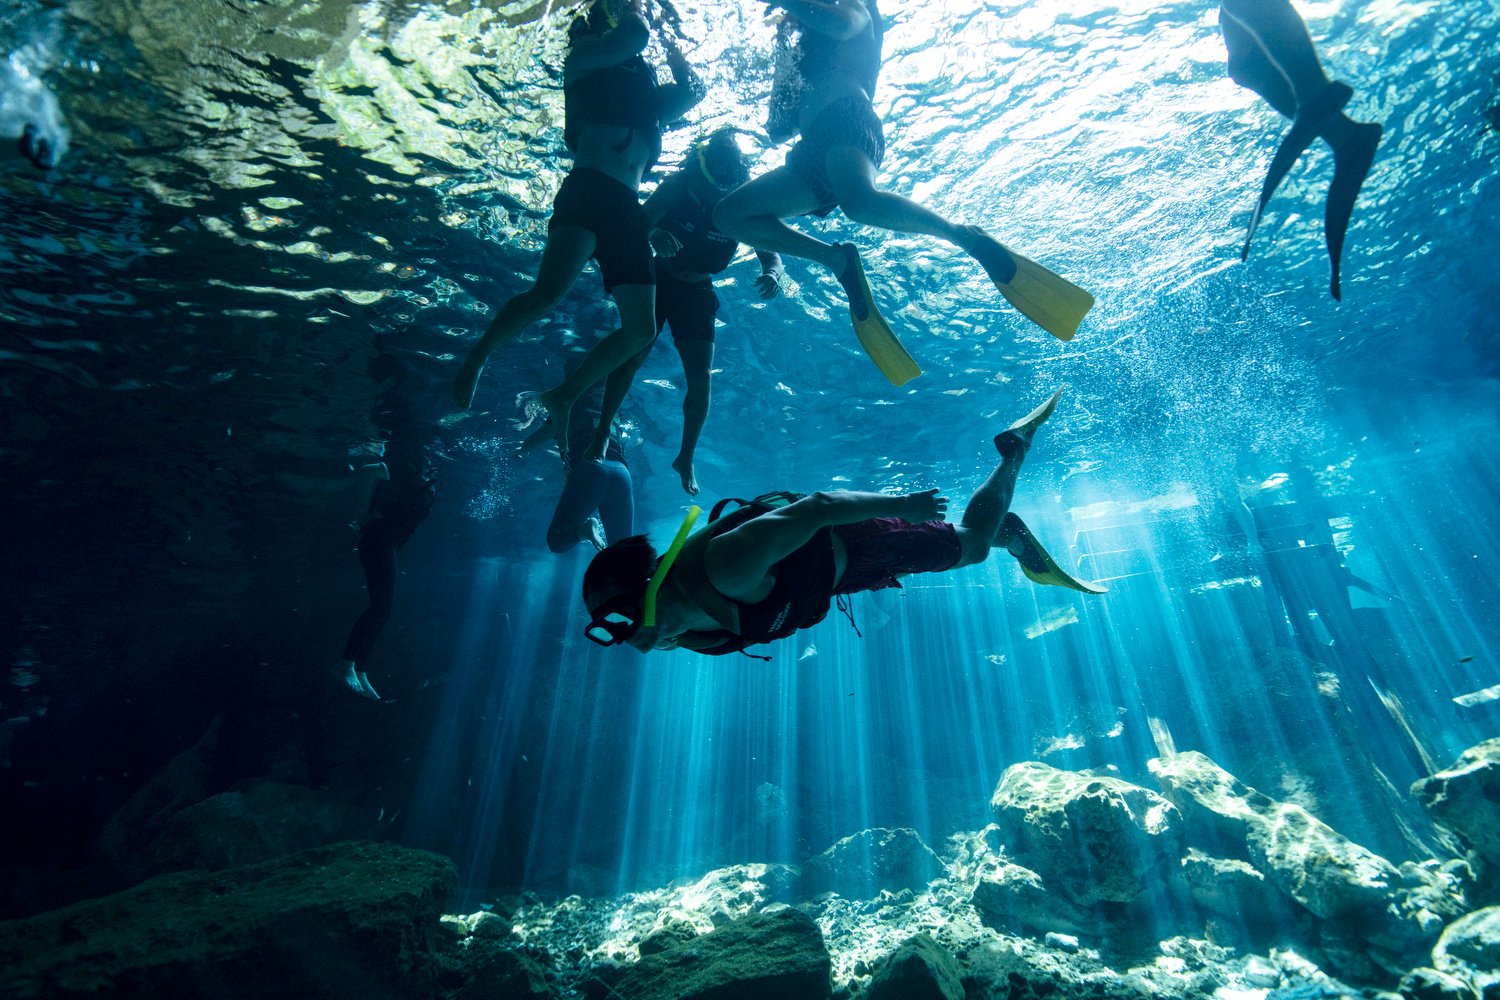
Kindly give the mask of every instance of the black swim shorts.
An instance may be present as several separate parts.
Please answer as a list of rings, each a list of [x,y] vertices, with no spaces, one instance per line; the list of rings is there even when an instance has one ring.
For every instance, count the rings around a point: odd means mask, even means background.
[[[559,225],[574,225],[589,231],[597,237],[593,257],[599,264],[606,293],[621,284],[650,285],[655,284],[655,270],[648,236],[650,227],[637,195],[626,185],[599,171],[588,168],[575,168],[564,180],[553,203],[549,232]]]
[[[675,343],[686,340],[714,341],[718,298],[710,280],[693,283],[680,281],[664,268],[657,276],[656,317],[659,331],[664,325],[669,326]]]
[[[833,531],[845,545],[847,556],[845,571],[834,592],[839,595],[899,586],[896,576],[913,573],[941,572],[953,568],[962,556],[962,544],[953,525],[945,521],[930,521],[915,524],[887,516],[834,527]]]
[[[810,188],[819,201],[819,207],[812,214],[827,216],[837,204],[837,198],[829,181],[826,169],[826,156],[831,149],[838,146],[852,146],[864,152],[877,167],[882,163],[885,149],[882,123],[869,101],[859,95],[837,100],[822,110],[788,154],[785,165]]]

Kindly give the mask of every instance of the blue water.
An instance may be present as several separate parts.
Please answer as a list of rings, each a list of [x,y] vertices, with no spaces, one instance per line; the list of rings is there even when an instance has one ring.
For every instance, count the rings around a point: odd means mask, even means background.
[[[1500,10],[1491,3],[1300,3],[1329,71],[1355,85],[1351,116],[1385,123],[1385,138],[1349,230],[1342,303],[1328,297],[1321,210],[1332,158],[1315,146],[1277,194],[1247,263],[1238,259],[1245,225],[1284,121],[1228,78],[1212,4],[892,3],[878,108],[888,129],[882,184],[998,236],[1090,289],[1099,301],[1074,342],[1055,342],[1007,308],[972,261],[935,241],[865,230],[834,215],[821,231],[862,247],[879,301],[927,374],[893,390],[858,350],[832,279],[793,260],[787,296],[762,305],[745,261],[723,283],[714,409],[698,456],[705,498],[824,488],[944,489],[958,507],[994,462],[990,436],[1063,384],[1068,390],[1029,458],[1014,505],[1064,562],[1110,588],[1102,598],[1031,586],[1007,558],[856,600],[860,638],[837,614],[757,661],[596,649],[581,636],[582,549],[557,558],[542,541],[561,476],[544,453],[516,461],[515,393],[557,381],[568,348],[614,328],[591,271],[554,316],[493,357],[469,414],[449,413],[445,386],[494,307],[526,285],[561,175],[561,12],[528,3],[75,1],[20,3],[0,17],[0,137],[40,123],[61,155],[45,174],[8,150],[0,167],[0,429],[17,594],[1,618],[13,671],[4,692],[7,797],[101,818],[218,714],[252,734],[232,771],[328,783],[398,819],[392,833],[456,857],[472,899],[503,885],[612,893],[751,859],[797,861],[867,826],[912,826],[932,843],[989,822],[988,795],[1011,762],[1110,768],[1140,783],[1166,735],[1396,860],[1431,856],[1405,784],[1496,730],[1495,712],[1457,709],[1451,698],[1495,683],[1497,462],[1496,165]],[[353,704],[327,677],[362,593],[353,547],[361,506],[350,458],[371,451],[393,390],[442,466],[439,506],[404,551],[396,614],[370,667],[389,704]],[[755,9],[712,0],[681,10],[710,96],[667,141],[667,166],[715,125],[762,126],[772,34]],[[671,470],[680,420],[681,370],[660,346],[625,405],[639,527],[664,544],[687,506]],[[1366,679],[1400,699],[1409,736]],[[1340,564],[1374,589],[1348,588]]]

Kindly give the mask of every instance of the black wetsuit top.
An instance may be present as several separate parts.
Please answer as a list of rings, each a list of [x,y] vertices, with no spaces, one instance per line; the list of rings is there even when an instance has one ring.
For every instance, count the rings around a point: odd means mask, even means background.
[[[875,3],[865,0],[865,6],[869,14],[869,22],[863,31],[851,38],[842,40],[805,28],[801,33],[798,44],[799,58],[798,66],[803,79],[811,79],[835,71],[851,75],[858,79],[868,95],[873,98],[882,61],[883,21]]]
[[[565,117],[564,140],[570,150],[576,151],[577,140],[583,124],[588,123],[621,126],[644,132],[653,147],[648,169],[655,164],[661,153],[662,141],[659,88],[654,69],[638,54],[617,65],[588,73],[565,85]]]
[[[835,565],[831,528],[820,529],[809,541],[771,567],[774,580],[772,591],[759,602],[746,603],[721,595],[708,580],[706,563],[707,541],[765,511],[746,507],[714,522],[685,547],[670,575],[681,589],[712,614],[711,604],[734,607],[738,614],[739,632],[695,630],[685,634],[695,641],[688,648],[709,655],[724,655],[744,650],[748,646],[784,638],[803,628],[811,627],[826,618],[834,592]],[[719,639],[719,644],[702,649],[699,641]]]
[[[671,209],[665,215],[657,227],[672,234],[681,243],[681,250],[667,261],[670,271],[693,274],[718,274],[730,265],[738,249],[739,243],[714,227],[712,207],[704,205],[688,191],[684,190],[674,201]],[[696,165],[689,165],[688,170],[697,169]]]

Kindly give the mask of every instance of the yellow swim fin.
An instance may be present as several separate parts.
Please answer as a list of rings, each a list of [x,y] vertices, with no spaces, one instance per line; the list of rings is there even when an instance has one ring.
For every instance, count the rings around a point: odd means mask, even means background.
[[[1043,266],[1004,246],[976,227],[970,227],[980,238],[980,248],[972,253],[1004,297],[1023,314],[1060,340],[1067,341],[1074,337],[1082,320],[1096,302],[1093,295]]]
[[[1024,575],[1037,584],[1064,587],[1085,593],[1098,595],[1105,593],[1105,589],[1094,584],[1078,580],[1062,569],[1034,536],[1020,518],[1011,511],[1005,515],[1002,525],[1002,535],[1009,534],[1021,539],[1024,549],[1023,553],[1016,557]]]
[[[899,387],[922,374],[922,370],[906,350],[879,312],[866,277],[859,254],[853,244],[839,244],[846,256],[847,262],[839,280],[848,296],[852,321],[857,338],[869,357],[893,385]]]

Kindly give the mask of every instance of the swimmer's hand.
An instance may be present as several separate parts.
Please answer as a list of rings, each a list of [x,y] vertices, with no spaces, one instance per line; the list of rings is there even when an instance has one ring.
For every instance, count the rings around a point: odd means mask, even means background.
[[[668,258],[675,256],[682,248],[682,244],[673,234],[666,230],[658,228],[651,231],[648,238],[653,251],[657,257]]]
[[[783,269],[766,269],[756,280],[755,287],[761,300],[769,300],[774,298],[779,294],[781,281],[784,275]]]
[[[937,488],[924,491],[906,494],[903,498],[905,508],[898,516],[911,523],[945,519],[949,501],[947,497],[941,495]]]

